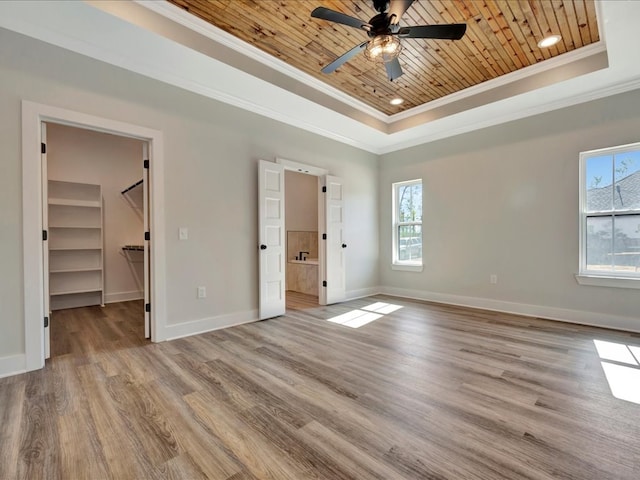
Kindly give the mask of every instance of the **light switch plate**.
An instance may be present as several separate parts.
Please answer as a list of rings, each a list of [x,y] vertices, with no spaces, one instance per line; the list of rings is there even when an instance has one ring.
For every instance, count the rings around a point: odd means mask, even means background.
[[[188,228],[186,227],[180,227],[179,230],[179,239],[182,240],[187,240],[188,238]]]

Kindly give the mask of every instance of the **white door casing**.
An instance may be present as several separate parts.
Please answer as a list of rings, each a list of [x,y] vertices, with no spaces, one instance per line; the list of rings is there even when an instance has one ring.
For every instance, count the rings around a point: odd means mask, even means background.
[[[164,175],[163,136],[161,131],[51,106],[22,100],[22,209],[23,213],[24,323],[25,352],[23,370],[28,371],[39,369],[44,366],[45,355],[43,317],[45,310],[45,287],[43,279],[45,274],[42,236],[43,224],[42,213],[44,204],[42,187],[44,180],[42,169],[41,145],[42,139],[42,122],[56,123],[140,139],[148,143],[149,155],[153,158],[154,172],[149,178],[150,229],[154,242],[150,268],[151,312],[151,341],[158,342],[166,339],[166,278],[164,224]]]
[[[150,242],[147,238],[146,232],[150,232],[149,217],[149,172],[151,161],[149,154],[149,146],[147,142],[144,142],[142,147],[143,165],[143,212],[144,244],[144,269],[143,273],[144,279],[144,326],[145,338],[151,338],[151,315],[146,306],[151,304],[150,295]]]
[[[50,358],[50,324],[52,320],[50,309],[49,280],[49,256],[48,235],[49,231],[48,220],[48,171],[46,147],[47,140],[46,131],[46,123],[41,121],[41,143],[43,147],[41,150],[42,198],[42,217],[43,239],[42,245],[43,251],[43,289],[44,293],[43,304],[43,319],[49,319],[44,324],[44,359]],[[44,237],[44,232],[47,232],[47,238]]]
[[[328,305],[346,300],[345,263],[345,252],[347,245],[344,238],[344,199],[343,182],[341,178],[327,175],[323,177],[323,182],[326,189],[324,193],[324,216],[325,222],[324,229],[327,239],[322,241],[325,245],[325,259],[326,263],[325,274],[326,287],[320,287],[325,289],[323,297]]]
[[[258,241],[259,251],[259,319],[265,319],[284,314],[286,309],[285,284],[285,196],[284,166],[276,163],[259,160],[259,187],[258,191],[259,237]]]

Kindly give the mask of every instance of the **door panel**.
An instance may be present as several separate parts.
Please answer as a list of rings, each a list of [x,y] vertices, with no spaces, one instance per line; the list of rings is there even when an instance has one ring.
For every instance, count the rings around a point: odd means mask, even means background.
[[[346,297],[345,266],[345,252],[347,245],[344,236],[344,201],[343,182],[341,178],[327,175],[323,178],[326,189],[325,198],[325,230],[327,234],[326,247],[326,303],[329,304],[344,301]]]
[[[284,166],[274,163],[260,160],[259,167],[259,190],[258,194],[259,208],[259,281],[260,285],[259,298],[259,319],[265,319],[284,314],[286,309],[285,286],[285,239],[284,180]]]

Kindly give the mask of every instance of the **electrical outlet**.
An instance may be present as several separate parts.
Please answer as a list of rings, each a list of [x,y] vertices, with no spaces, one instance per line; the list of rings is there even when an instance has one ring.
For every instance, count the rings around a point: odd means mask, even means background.
[[[497,284],[498,282],[498,278],[497,274],[491,274],[490,277],[490,283],[493,284]]]
[[[197,298],[199,299],[206,298],[206,287],[202,286],[199,286],[197,289]]]
[[[186,227],[180,227],[179,230],[179,239],[182,240],[187,240],[188,238],[188,228]]]

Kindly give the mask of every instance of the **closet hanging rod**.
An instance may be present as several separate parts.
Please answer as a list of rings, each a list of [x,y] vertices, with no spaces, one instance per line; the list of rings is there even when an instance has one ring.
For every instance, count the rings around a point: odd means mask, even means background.
[[[130,186],[121,192],[121,194],[124,194],[135,188],[143,183],[143,179],[141,179],[134,184]]]
[[[144,246],[140,245],[126,245],[122,247],[122,250],[129,251],[144,251]]]

